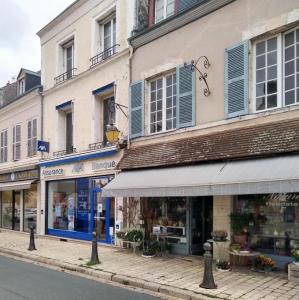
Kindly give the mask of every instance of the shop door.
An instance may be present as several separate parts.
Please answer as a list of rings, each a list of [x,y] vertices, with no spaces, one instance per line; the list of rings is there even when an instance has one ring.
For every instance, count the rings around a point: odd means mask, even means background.
[[[92,190],[91,207],[93,207],[93,211],[92,216],[93,214],[92,227],[92,231],[96,232],[98,240],[101,242],[110,244],[112,240],[112,236],[114,235],[114,218],[111,218],[111,215],[114,215],[114,199],[107,198],[101,197],[101,189],[96,188]]]
[[[203,245],[207,240],[211,238],[211,235],[213,223],[213,197],[195,197],[190,199],[190,251],[192,255],[202,255],[204,251],[203,250]]]
[[[19,231],[20,229],[20,191],[14,191],[13,194],[13,225],[12,223],[13,230],[15,230]]]

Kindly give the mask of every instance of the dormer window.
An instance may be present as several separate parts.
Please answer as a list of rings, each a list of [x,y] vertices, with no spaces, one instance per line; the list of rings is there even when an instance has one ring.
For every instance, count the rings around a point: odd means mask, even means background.
[[[25,93],[25,78],[24,78],[20,80],[19,81],[19,95],[21,95]]]

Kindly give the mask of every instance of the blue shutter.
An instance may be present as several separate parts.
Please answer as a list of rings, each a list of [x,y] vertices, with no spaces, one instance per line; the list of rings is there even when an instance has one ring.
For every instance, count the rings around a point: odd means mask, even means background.
[[[144,81],[139,81],[131,84],[130,87],[129,111],[130,131],[130,138],[136,138],[144,135]]]
[[[182,66],[177,67],[177,122],[177,128],[181,128],[185,127],[194,126],[195,124],[195,71],[192,71],[190,65],[186,66],[182,65]]]
[[[249,43],[248,41],[244,41],[225,50],[225,112],[226,118],[229,118],[238,116],[248,114],[248,51]]]

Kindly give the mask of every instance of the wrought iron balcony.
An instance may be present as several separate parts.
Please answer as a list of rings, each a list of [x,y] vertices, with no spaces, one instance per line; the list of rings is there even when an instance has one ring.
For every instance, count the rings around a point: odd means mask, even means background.
[[[53,156],[55,157],[59,157],[64,156],[68,154],[72,154],[77,152],[76,148],[72,147],[69,148],[65,150],[62,150],[54,152],[53,151]]]
[[[97,150],[103,148],[103,143],[101,142],[96,142],[98,143],[93,143],[89,144],[89,150]]]
[[[73,68],[65,72],[54,78],[55,82],[56,85],[65,81],[74,77],[75,76],[75,72],[77,69],[75,68]]]
[[[107,49],[91,58],[90,57],[91,67],[92,67],[104,61],[117,53],[117,47],[121,45],[117,44],[115,44],[115,45]]]

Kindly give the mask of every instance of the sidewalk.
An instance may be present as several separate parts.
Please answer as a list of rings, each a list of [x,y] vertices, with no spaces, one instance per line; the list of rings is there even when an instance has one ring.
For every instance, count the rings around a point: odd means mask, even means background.
[[[93,267],[86,266],[91,254],[91,245],[72,241],[65,242],[45,237],[37,237],[36,242],[37,251],[28,251],[29,235],[21,233],[8,231],[1,231],[0,236],[0,253],[13,255],[83,273],[96,277],[150,290],[185,299],[246,299],[250,300],[261,299],[299,299],[299,284],[288,283],[286,275],[276,274],[263,274],[250,271],[214,272],[214,278],[219,289],[209,290],[198,288],[203,276],[203,263],[202,258],[189,257],[153,258],[144,258],[129,251],[103,246],[98,247],[101,264]]]

